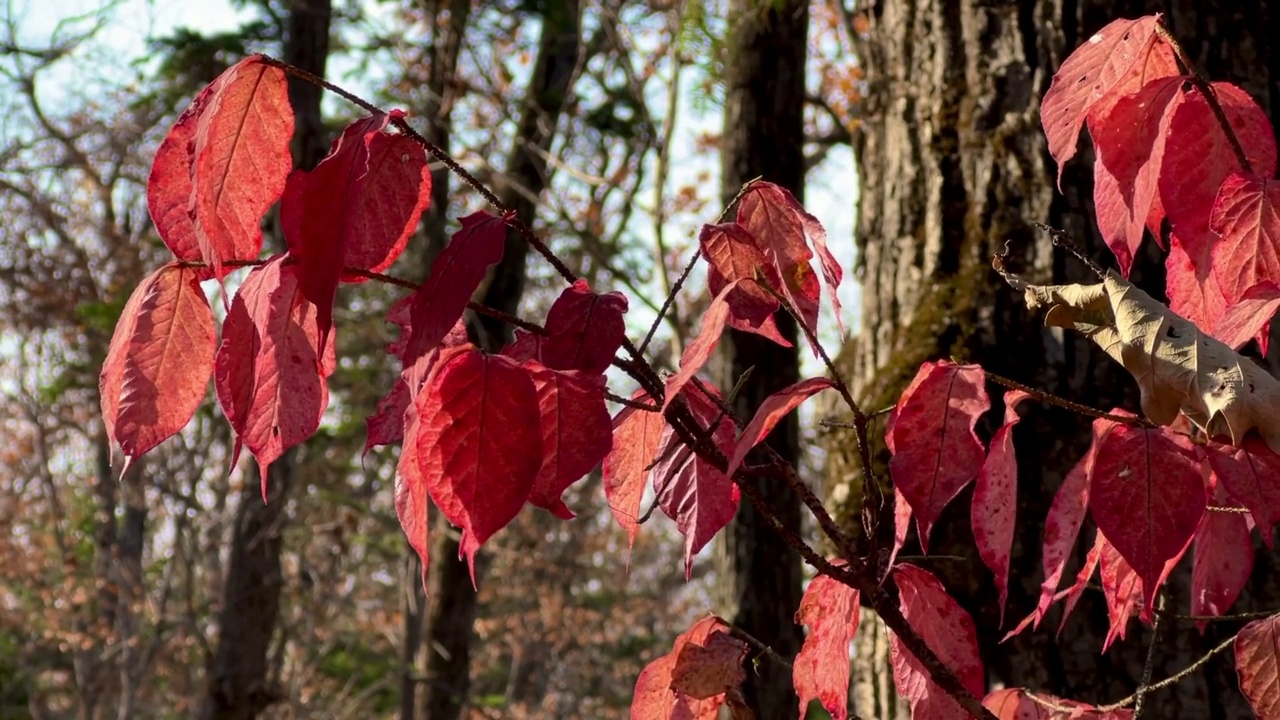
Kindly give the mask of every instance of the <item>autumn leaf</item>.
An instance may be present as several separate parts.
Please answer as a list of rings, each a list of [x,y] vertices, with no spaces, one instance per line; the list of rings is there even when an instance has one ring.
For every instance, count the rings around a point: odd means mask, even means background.
[[[1191,583],[1191,614],[1198,616],[1222,616],[1232,606],[1247,583],[1254,567],[1254,550],[1248,517],[1244,513],[1211,511],[1205,513],[1195,536]],[[1233,507],[1228,494],[1220,481],[1214,486],[1214,503],[1222,507]],[[1204,632],[1206,622],[1197,622],[1200,633]]]
[[[892,480],[910,506],[916,519],[921,546],[927,550],[927,540],[933,524],[950,501],[980,473],[985,457],[983,447],[974,430],[978,419],[991,406],[984,386],[985,375],[978,365],[959,365],[943,360],[924,363],[909,387],[900,398],[890,418],[885,440],[892,455],[889,465]]]
[[[676,638],[671,652],[654,660],[645,667],[637,680],[630,713],[631,720],[717,720],[720,707],[726,703],[741,703],[738,686],[746,677],[740,663],[746,651],[745,644],[730,637],[727,628],[719,618],[708,616],[697,622],[688,630]],[[711,694],[718,688],[726,688],[722,692]]]
[[[1247,508],[1268,548],[1272,548],[1274,524],[1280,520],[1280,483],[1275,482],[1280,476],[1280,456],[1275,453],[1256,435],[1250,434],[1239,447],[1210,442],[1205,448],[1207,459],[1222,488],[1235,500]]]
[[[745,679],[745,672],[742,665],[747,649],[746,644],[730,635],[726,627],[712,619],[704,622],[714,626],[703,639],[692,635],[676,652],[676,661],[672,670],[671,689],[678,693],[697,700],[707,700],[722,696],[739,686]]]
[[[1280,626],[1280,614],[1251,622],[1244,626],[1237,636],[1234,645],[1237,672],[1241,689],[1260,720],[1274,720],[1280,717]]]
[[[265,502],[267,469],[284,451],[315,434],[328,403],[327,379],[335,366],[332,334],[324,353],[319,349],[320,334],[315,306],[302,296],[296,266],[287,264],[284,254],[253,270],[237,292],[223,327],[223,337],[215,361],[215,388],[223,411],[237,435],[233,465],[242,446],[248,448],[259,464]]]
[[[610,417],[605,402],[605,380],[603,376],[577,370],[567,371],[552,370],[535,362],[527,362],[524,366],[533,379],[538,398],[542,436],[542,463],[527,502],[542,508],[563,519],[572,519],[574,515],[560,498],[563,492],[601,463],[611,450],[613,440]]]
[[[280,220],[290,253],[300,266],[303,293],[318,309],[322,335],[331,327],[334,296],[345,267],[374,272],[385,271],[402,251],[431,197],[431,178],[423,148],[408,137],[385,132],[390,119],[404,113],[380,114],[353,121],[332,144],[329,154],[310,172],[299,170],[289,176],[281,202]],[[364,280],[357,276],[347,276],[346,280]]]
[[[1210,218],[1210,231],[1221,238],[1211,255],[1212,269],[1229,302],[1236,303],[1251,289],[1257,285],[1280,277],[1280,184],[1263,176],[1233,173],[1225,179],[1219,189]]]
[[[538,336],[518,329],[515,344],[528,349],[503,352],[520,361],[533,359],[553,370],[580,370],[588,374],[603,374],[611,364],[625,337],[624,316],[628,308],[626,297],[614,291],[603,295],[593,292],[585,280],[579,280],[563,291],[549,310],[545,326],[546,336]]]
[[[1102,648],[1104,653],[1116,639],[1124,639],[1128,622],[1142,602],[1143,592],[1143,583],[1140,577],[1125,560],[1118,550],[1100,532],[1098,537],[1100,577],[1109,620],[1109,629]]]
[[[981,698],[984,690],[984,670],[978,652],[976,628],[971,618],[947,593],[941,582],[929,572],[909,564],[901,564],[893,572],[903,614],[908,624],[972,694]],[[898,692],[910,705],[912,717],[939,720],[954,718],[967,720],[970,716],[953,698],[934,683],[925,667],[906,648],[896,635],[890,634],[890,650],[894,682]]]
[[[1036,611],[1035,625],[1036,629],[1052,603],[1066,565],[1072,553],[1089,506],[1089,480],[1100,439],[1118,423],[1104,418],[1098,418],[1092,423],[1093,440],[1088,451],[1067,474],[1057,491],[1046,515],[1042,559],[1045,577]]]
[[[1106,98],[1116,86],[1125,84],[1131,76],[1147,77],[1147,69],[1154,55],[1167,52],[1156,34],[1159,16],[1153,15],[1134,20],[1120,19],[1110,23],[1070,54],[1060,67],[1041,103],[1040,115],[1050,151],[1059,168],[1059,184],[1063,166],[1075,155],[1079,133],[1091,109]]]
[[[452,237],[450,243],[433,261],[429,277],[411,296],[408,336],[402,358],[406,368],[411,367],[416,359],[428,353],[442,342],[449,331],[461,317],[472,295],[479,287],[489,267],[502,260],[507,230],[502,219],[481,211],[460,219],[461,227]]]
[[[253,55],[233,65],[197,96],[191,107],[179,119],[157,153],[148,185],[148,201],[159,233],[179,258],[188,259],[193,239],[201,260],[208,264],[219,281],[225,275],[224,264],[230,260],[255,259],[261,248],[261,218],[282,194],[292,163],[290,146],[295,120],[288,99],[284,70],[266,63],[264,56]]]
[[[1090,475],[1090,513],[1099,529],[1140,577],[1146,590],[1145,607],[1154,607],[1155,596],[1164,579],[1168,561],[1178,556],[1195,534],[1207,505],[1206,490],[1195,451],[1187,438],[1162,427],[1152,428],[1118,424],[1100,439]]]
[[[1271,320],[1280,308],[1280,285],[1269,281],[1263,281],[1249,289],[1240,299],[1225,310],[1219,317],[1208,334],[1234,349],[1238,349],[1251,339],[1258,340],[1260,354],[1266,356],[1269,343],[1269,328]]]
[[[649,466],[655,458],[666,422],[660,413],[643,411],[632,407],[625,407],[614,417],[612,425],[612,449],[603,462],[603,483],[606,496],[613,517],[628,534],[628,554],[634,545],[639,529],[640,505],[647,483]],[[630,399],[641,402],[652,402],[644,390],[637,390]]]
[[[199,284],[198,271],[169,263],[147,277],[132,293],[118,321],[99,378],[101,408],[109,443],[121,446],[127,465],[184,428],[205,396],[213,366],[216,339],[211,309]]]
[[[1034,693],[1022,688],[1004,688],[990,693],[983,701],[983,706],[992,712],[998,720],[1129,720],[1135,714],[1133,709],[1125,709],[1103,712],[1094,706],[1041,693]]]
[[[796,623],[807,626],[808,633],[793,665],[793,684],[799,700],[799,714],[802,719],[811,700],[817,699],[835,720],[846,720],[848,716],[848,701],[851,667],[849,651],[859,623],[859,591],[825,575],[818,575],[808,584],[795,617]],[[845,561],[839,560],[834,563],[841,566]]]
[[[1049,308],[1045,321],[1048,326],[1073,328],[1083,333],[1128,370],[1139,384],[1143,411],[1149,419],[1163,426],[1172,423],[1180,411],[1211,437],[1228,436],[1238,445],[1249,430],[1256,428],[1273,449],[1280,449],[1280,383],[1255,364],[1219,341],[1202,333],[1197,327],[1112,272],[1100,284],[1026,287],[1026,302],[1029,309]]]
[[[811,264],[813,253],[806,242],[806,233],[809,228],[803,215],[797,212],[798,205],[787,191],[771,183],[755,182],[743,195],[738,205],[737,222],[749,232],[782,282],[781,294],[789,303],[803,325],[816,335],[821,289],[820,284]]]
[[[698,335],[686,345],[681,355],[677,373],[667,381],[665,391],[664,412],[681,393],[685,386],[707,362],[724,334],[724,328],[730,313],[728,301],[742,283],[752,281],[734,281],[722,289],[704,313],[700,323]]]
[[[685,445],[672,427],[666,426],[663,431],[656,457],[662,458],[651,470],[658,505],[666,515],[675,521],[679,530],[685,537],[685,578],[691,577],[693,557],[735,516],[739,500],[739,492],[731,478],[700,457]],[[732,447],[734,436],[732,421],[722,415],[718,407],[698,391],[684,394],[690,411],[703,428],[713,427],[710,440],[722,453]]]
[[[1181,101],[1185,78],[1177,75],[1147,82],[1136,93],[1120,97],[1104,118],[1089,124],[1098,156],[1094,171],[1107,174],[1114,183],[1114,190],[1120,202],[1116,204],[1105,202],[1104,196],[1113,189],[1105,182],[1095,182],[1095,204],[1099,227],[1107,244],[1116,254],[1122,275],[1128,277],[1130,264],[1141,243],[1153,205],[1159,199],[1158,184],[1169,125]]]
[[[405,443],[415,443],[420,476],[433,502],[451,523],[462,529],[461,553],[466,555],[475,584],[474,557],[480,546],[517,515],[528,499],[543,462],[543,442],[537,391],[528,371],[506,357],[486,355],[470,346],[463,351],[449,351],[446,361],[438,362],[415,399],[418,422],[416,437],[406,436]]]
[[[752,448],[764,440],[777,424],[798,406],[818,392],[835,386],[831,380],[826,378],[810,378],[796,383],[772,394],[761,403],[751,421],[742,432],[735,447],[727,469],[727,474],[731,477],[741,465]]]
[[[367,435],[364,450],[365,455],[374,447],[399,442],[404,436],[405,414],[423,381],[443,350],[469,343],[465,322],[459,319],[437,348],[417,359],[396,378],[390,391],[379,400],[374,415],[366,417]],[[388,320],[401,326],[401,338],[396,342],[389,345],[388,353],[399,357],[403,355],[409,333],[408,303],[398,302],[388,314]],[[413,297],[407,296],[406,301]]]
[[[756,238],[743,225],[733,222],[715,225],[703,225],[699,237],[700,248],[708,263],[707,279],[708,289],[713,297],[720,296],[727,285],[740,280],[751,281],[738,283],[737,290],[727,296],[728,314],[727,324],[736,329],[761,335],[787,348],[793,344],[780,334],[774,316],[781,306],[776,296],[765,290],[761,283],[772,288],[780,295],[782,291],[782,281],[775,266],[767,259]]]
[[[1192,90],[1183,99],[1169,126],[1170,135],[1178,138],[1178,142],[1167,145],[1159,181],[1160,200],[1172,228],[1171,253],[1166,260],[1166,285],[1171,309],[1202,328],[1214,328],[1228,307],[1224,291],[1212,269],[1212,253],[1219,240],[1210,230],[1214,201],[1224,180],[1239,168],[1229,141],[1205,99],[1198,91]],[[1216,82],[1211,87],[1230,125],[1243,147],[1254,172],[1269,177],[1276,168],[1276,145],[1268,115],[1247,93],[1230,83]]]
[[[971,504],[971,524],[979,555],[992,572],[999,595],[1000,611],[1000,626],[1003,622],[1008,593],[1009,571],[1017,505],[1017,466],[1013,443],[1012,431],[1020,419],[1016,411],[1016,404],[1032,396],[1021,390],[1007,391],[1004,399],[1006,411],[1005,421],[992,438],[989,453],[977,478]]]

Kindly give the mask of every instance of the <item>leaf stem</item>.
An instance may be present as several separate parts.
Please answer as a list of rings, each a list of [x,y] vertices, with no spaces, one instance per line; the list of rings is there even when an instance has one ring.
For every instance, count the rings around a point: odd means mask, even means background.
[[[1234,131],[1211,85],[1198,71],[1180,43],[1173,36],[1162,22],[1157,22],[1155,28],[1157,36],[1170,46],[1176,58],[1186,71],[1193,86],[1202,94],[1215,118],[1226,136],[1241,169],[1245,173],[1252,173],[1253,170],[1241,143]]]

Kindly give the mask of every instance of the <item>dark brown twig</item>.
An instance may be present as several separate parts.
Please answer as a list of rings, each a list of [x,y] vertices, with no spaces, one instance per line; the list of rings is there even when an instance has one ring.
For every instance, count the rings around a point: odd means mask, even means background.
[[[1253,169],[1246,154],[1209,82],[1200,74],[1179,42],[1172,35],[1162,22],[1157,22],[1155,30],[1160,39],[1170,46],[1176,58],[1188,74],[1191,84],[1201,93],[1220,127],[1226,136],[1241,169],[1244,173],[1252,173]]]

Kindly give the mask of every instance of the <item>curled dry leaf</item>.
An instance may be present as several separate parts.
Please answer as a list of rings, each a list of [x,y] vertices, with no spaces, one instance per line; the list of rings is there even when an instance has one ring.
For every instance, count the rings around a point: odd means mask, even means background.
[[[1110,272],[1102,283],[1090,285],[1026,286],[1025,299],[1030,310],[1049,307],[1045,325],[1072,328],[1085,334],[1132,374],[1140,387],[1144,414],[1158,424],[1169,425],[1181,412],[1212,437],[1225,435],[1238,445],[1249,430],[1256,429],[1274,451],[1280,452],[1280,383],[1259,367],[1115,274]]]

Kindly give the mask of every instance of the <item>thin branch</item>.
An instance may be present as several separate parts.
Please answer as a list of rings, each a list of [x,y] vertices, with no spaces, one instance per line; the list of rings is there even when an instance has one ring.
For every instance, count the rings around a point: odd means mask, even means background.
[[[1044,402],[1061,407],[1081,415],[1108,420],[1138,427],[1153,428],[1158,426],[1141,416],[1127,416],[1110,413],[1066,399],[1048,392],[1039,390],[1012,379],[996,374],[984,369],[986,377],[995,383],[1011,389],[1020,390]]]
[[[1157,598],[1156,607],[1156,615],[1153,622],[1152,635],[1142,673],[1140,684],[1140,688],[1149,688],[1154,668],[1156,654],[1164,625],[1162,613],[1166,606],[1166,593],[1161,592]],[[1146,693],[1141,693],[1136,697],[1134,714],[1131,720],[1140,720],[1146,708]]]
[[[1132,695],[1112,704],[1096,708],[1095,712],[1102,714],[1113,712],[1135,704],[1140,698],[1153,692],[1175,684],[1198,671],[1212,659],[1233,646],[1237,636],[1233,635],[1200,658],[1183,670],[1161,681],[1141,688]]]

